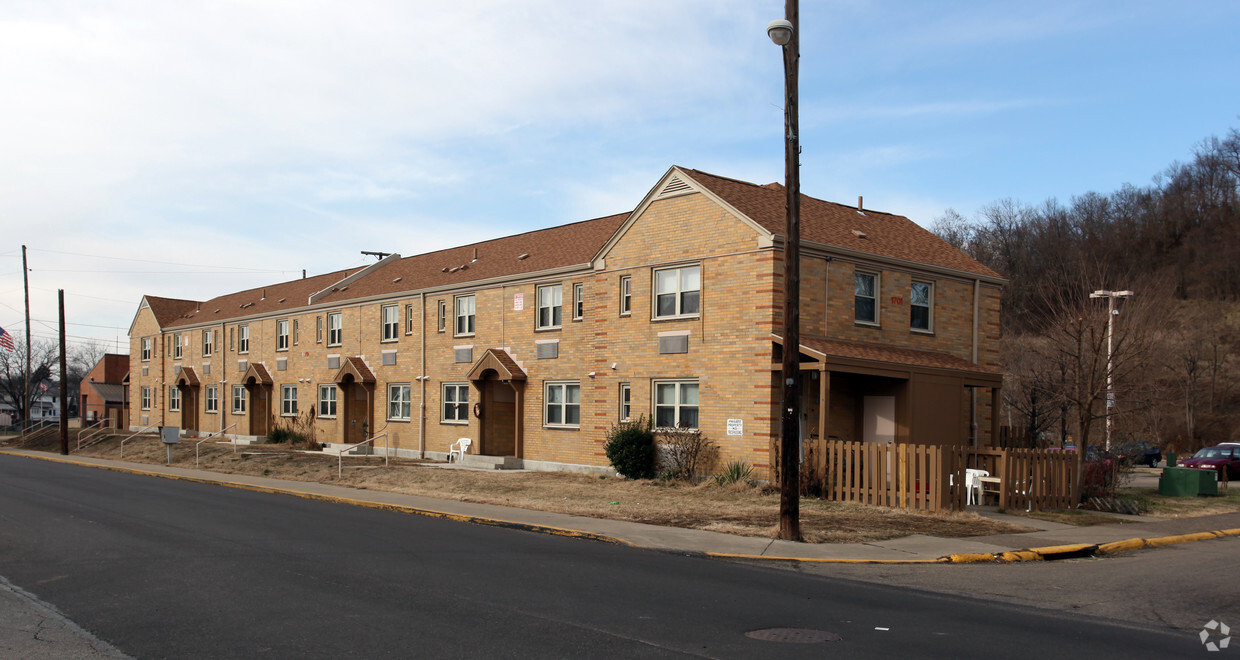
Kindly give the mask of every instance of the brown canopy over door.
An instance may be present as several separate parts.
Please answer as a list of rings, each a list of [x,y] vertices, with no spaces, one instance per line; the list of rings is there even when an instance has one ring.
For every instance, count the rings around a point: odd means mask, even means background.
[[[522,456],[523,398],[526,374],[509,354],[501,349],[488,349],[473,366],[467,376],[475,387],[478,404],[475,408],[481,415],[478,454],[494,456]]]
[[[373,435],[374,429],[373,417],[374,405],[374,394],[376,379],[374,374],[360,357],[353,356],[345,359],[333,379],[340,389],[341,418],[343,422],[342,441],[347,444],[356,444],[364,441]]]
[[[198,397],[200,381],[193,367],[182,367],[176,377],[175,384],[181,393],[181,428],[185,431],[196,431],[198,427]]]
[[[248,412],[249,422],[249,435],[264,436],[270,432],[271,424],[271,415],[272,379],[265,366],[261,363],[250,363],[242,379],[250,403]]]

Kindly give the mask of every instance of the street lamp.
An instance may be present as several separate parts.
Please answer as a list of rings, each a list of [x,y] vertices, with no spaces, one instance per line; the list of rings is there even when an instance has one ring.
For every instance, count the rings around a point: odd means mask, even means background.
[[[800,540],[799,509],[799,440],[798,433],[800,401],[799,354],[799,255],[800,251],[798,97],[799,36],[798,31],[799,11],[798,0],[786,0],[786,19],[772,21],[768,26],[768,36],[783,52],[785,80],[785,149],[786,227],[784,241],[784,301],[782,365],[781,434],[779,450],[780,501],[778,539]]]
[[[1107,383],[1105,427],[1106,431],[1105,440],[1105,449],[1109,452],[1111,447],[1112,427],[1112,415],[1115,401],[1113,387],[1112,366],[1112,351],[1113,327],[1114,317],[1119,314],[1115,307],[1115,299],[1129,297],[1135,294],[1130,290],[1118,291],[1098,290],[1090,293],[1090,298],[1108,298],[1107,351]]]

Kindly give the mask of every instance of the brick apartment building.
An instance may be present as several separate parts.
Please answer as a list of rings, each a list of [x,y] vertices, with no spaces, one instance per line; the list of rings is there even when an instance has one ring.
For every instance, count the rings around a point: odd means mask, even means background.
[[[125,380],[129,367],[129,355],[105,354],[82,380],[79,387],[81,401],[80,414],[86,424],[90,424],[102,419],[109,419],[111,428],[123,428],[129,425],[127,393]]]
[[[647,415],[659,424],[698,427],[720,446],[720,461],[742,460],[768,473],[777,437],[782,310],[782,239],[785,193],[779,184],[756,185],[673,166],[632,212],[404,258],[393,254],[371,265],[228,294],[204,302],[145,296],[131,325],[130,426],[176,425],[188,432],[259,436],[299,419],[321,442],[346,445],[380,434],[400,455],[442,458],[457,438],[472,438],[471,453],[512,457],[532,469],[603,469],[605,430],[622,419]],[[992,444],[996,423],[992,413],[1001,381],[998,359],[1000,277],[904,217],[802,197],[802,437],[928,444]]]

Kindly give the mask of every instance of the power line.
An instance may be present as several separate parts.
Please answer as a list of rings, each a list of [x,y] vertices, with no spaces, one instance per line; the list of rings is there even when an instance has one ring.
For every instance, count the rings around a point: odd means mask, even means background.
[[[149,260],[100,255],[31,248],[33,251],[74,256],[141,263],[147,263],[205,268],[212,268],[226,270],[234,270],[249,273],[265,272],[274,273],[285,273],[293,271],[274,269],[255,269],[251,268],[214,265],[192,264],[154,260]]]

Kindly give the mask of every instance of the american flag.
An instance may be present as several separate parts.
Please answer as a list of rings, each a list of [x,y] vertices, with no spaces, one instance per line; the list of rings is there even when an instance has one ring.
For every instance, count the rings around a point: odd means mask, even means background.
[[[14,352],[15,348],[13,336],[2,328],[0,328],[0,346],[10,352]]]

